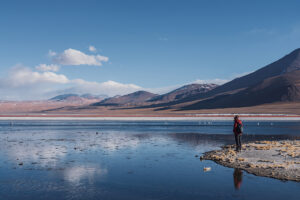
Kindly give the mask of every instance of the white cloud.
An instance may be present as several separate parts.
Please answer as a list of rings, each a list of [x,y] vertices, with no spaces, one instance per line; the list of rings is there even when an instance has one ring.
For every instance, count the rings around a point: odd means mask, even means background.
[[[52,61],[55,63],[63,65],[86,65],[101,66],[103,62],[107,62],[109,59],[110,58],[97,54],[99,55],[88,55],[78,50],[73,49],[69,48],[69,49],[64,50],[64,52],[57,54],[56,52],[55,55],[52,51]]]
[[[63,84],[69,82],[68,78],[65,75],[61,74],[55,74],[57,73],[46,71],[48,72],[37,72],[33,71],[29,68],[20,65],[16,65],[18,66],[13,67],[9,74],[8,78],[4,79],[4,82],[8,83],[10,86],[14,87],[23,86],[31,84],[44,83],[59,83]]]
[[[90,45],[89,47],[89,51],[92,52],[96,52],[97,50],[94,46]]]
[[[56,90],[62,86],[68,85],[70,81],[65,75],[47,71],[48,72],[40,72],[34,71],[27,67],[20,65],[16,65],[18,66],[13,67],[5,78],[0,78],[0,92],[1,100],[30,100],[43,99],[45,98],[45,94],[51,91]]]
[[[80,94],[85,93],[100,94],[109,95],[107,96],[123,95],[134,92],[140,90],[144,89],[143,88],[134,84],[125,84],[113,81],[100,82],[96,82],[86,81],[82,79],[73,79],[75,80],[71,80],[72,85],[73,86],[60,91],[60,93],[76,93]]]
[[[54,72],[58,71],[60,67],[58,65],[52,64],[49,65],[45,64],[41,64],[35,67],[35,69],[39,71],[54,71]]]

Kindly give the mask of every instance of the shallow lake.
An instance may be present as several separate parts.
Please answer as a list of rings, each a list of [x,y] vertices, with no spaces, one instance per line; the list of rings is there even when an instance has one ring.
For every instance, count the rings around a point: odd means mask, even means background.
[[[282,181],[270,178],[258,177],[236,169],[223,167],[211,161],[200,161],[199,157],[204,152],[219,148],[225,144],[230,144],[234,142],[232,135],[232,122],[208,121],[192,122],[182,121],[170,122],[160,121],[156,122],[81,121],[0,121],[0,199],[88,199],[184,199],[273,199],[299,199],[300,193],[300,183],[289,181]],[[245,133],[243,137],[244,141],[268,139],[295,139],[300,137],[300,122],[245,122]],[[211,171],[207,172],[202,171],[204,167],[211,167]]]

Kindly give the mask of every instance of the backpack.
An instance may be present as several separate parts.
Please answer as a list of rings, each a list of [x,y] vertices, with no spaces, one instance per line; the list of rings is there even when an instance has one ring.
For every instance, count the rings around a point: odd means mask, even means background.
[[[236,132],[239,134],[243,133],[243,128],[242,124],[241,124],[237,122]]]

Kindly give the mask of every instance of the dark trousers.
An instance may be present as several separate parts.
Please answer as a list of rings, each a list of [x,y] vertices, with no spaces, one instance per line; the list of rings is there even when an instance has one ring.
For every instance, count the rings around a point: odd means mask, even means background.
[[[242,145],[241,142],[241,136],[243,135],[239,134],[235,134],[236,148],[237,150],[241,150]]]

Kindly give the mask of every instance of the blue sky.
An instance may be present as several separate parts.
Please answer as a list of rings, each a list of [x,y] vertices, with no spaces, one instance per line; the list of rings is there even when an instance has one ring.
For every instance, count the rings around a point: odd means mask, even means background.
[[[90,0],[78,1],[15,1],[1,1],[0,12],[0,78],[0,95],[5,99],[29,99],[32,95],[38,98],[45,98],[54,94],[67,92],[90,93],[102,93],[112,96],[118,93],[122,94],[141,89],[146,89],[156,92],[163,92],[181,85],[201,80],[208,82],[218,79],[229,80],[235,77],[255,70],[287,54],[293,50],[300,47],[300,22],[299,1],[257,1],[187,0],[183,1],[151,0],[120,0],[94,1]],[[87,59],[92,59],[98,55],[108,58],[95,63],[86,64],[88,60],[74,62],[65,57],[68,49],[83,53]],[[59,70],[37,70],[40,64],[59,66]],[[28,93],[27,97],[20,93],[25,88],[29,88],[36,93]],[[34,78],[29,83],[20,79],[31,79],[31,74]],[[89,51],[89,46],[94,46],[97,51]],[[56,53],[49,57],[49,50]]]

